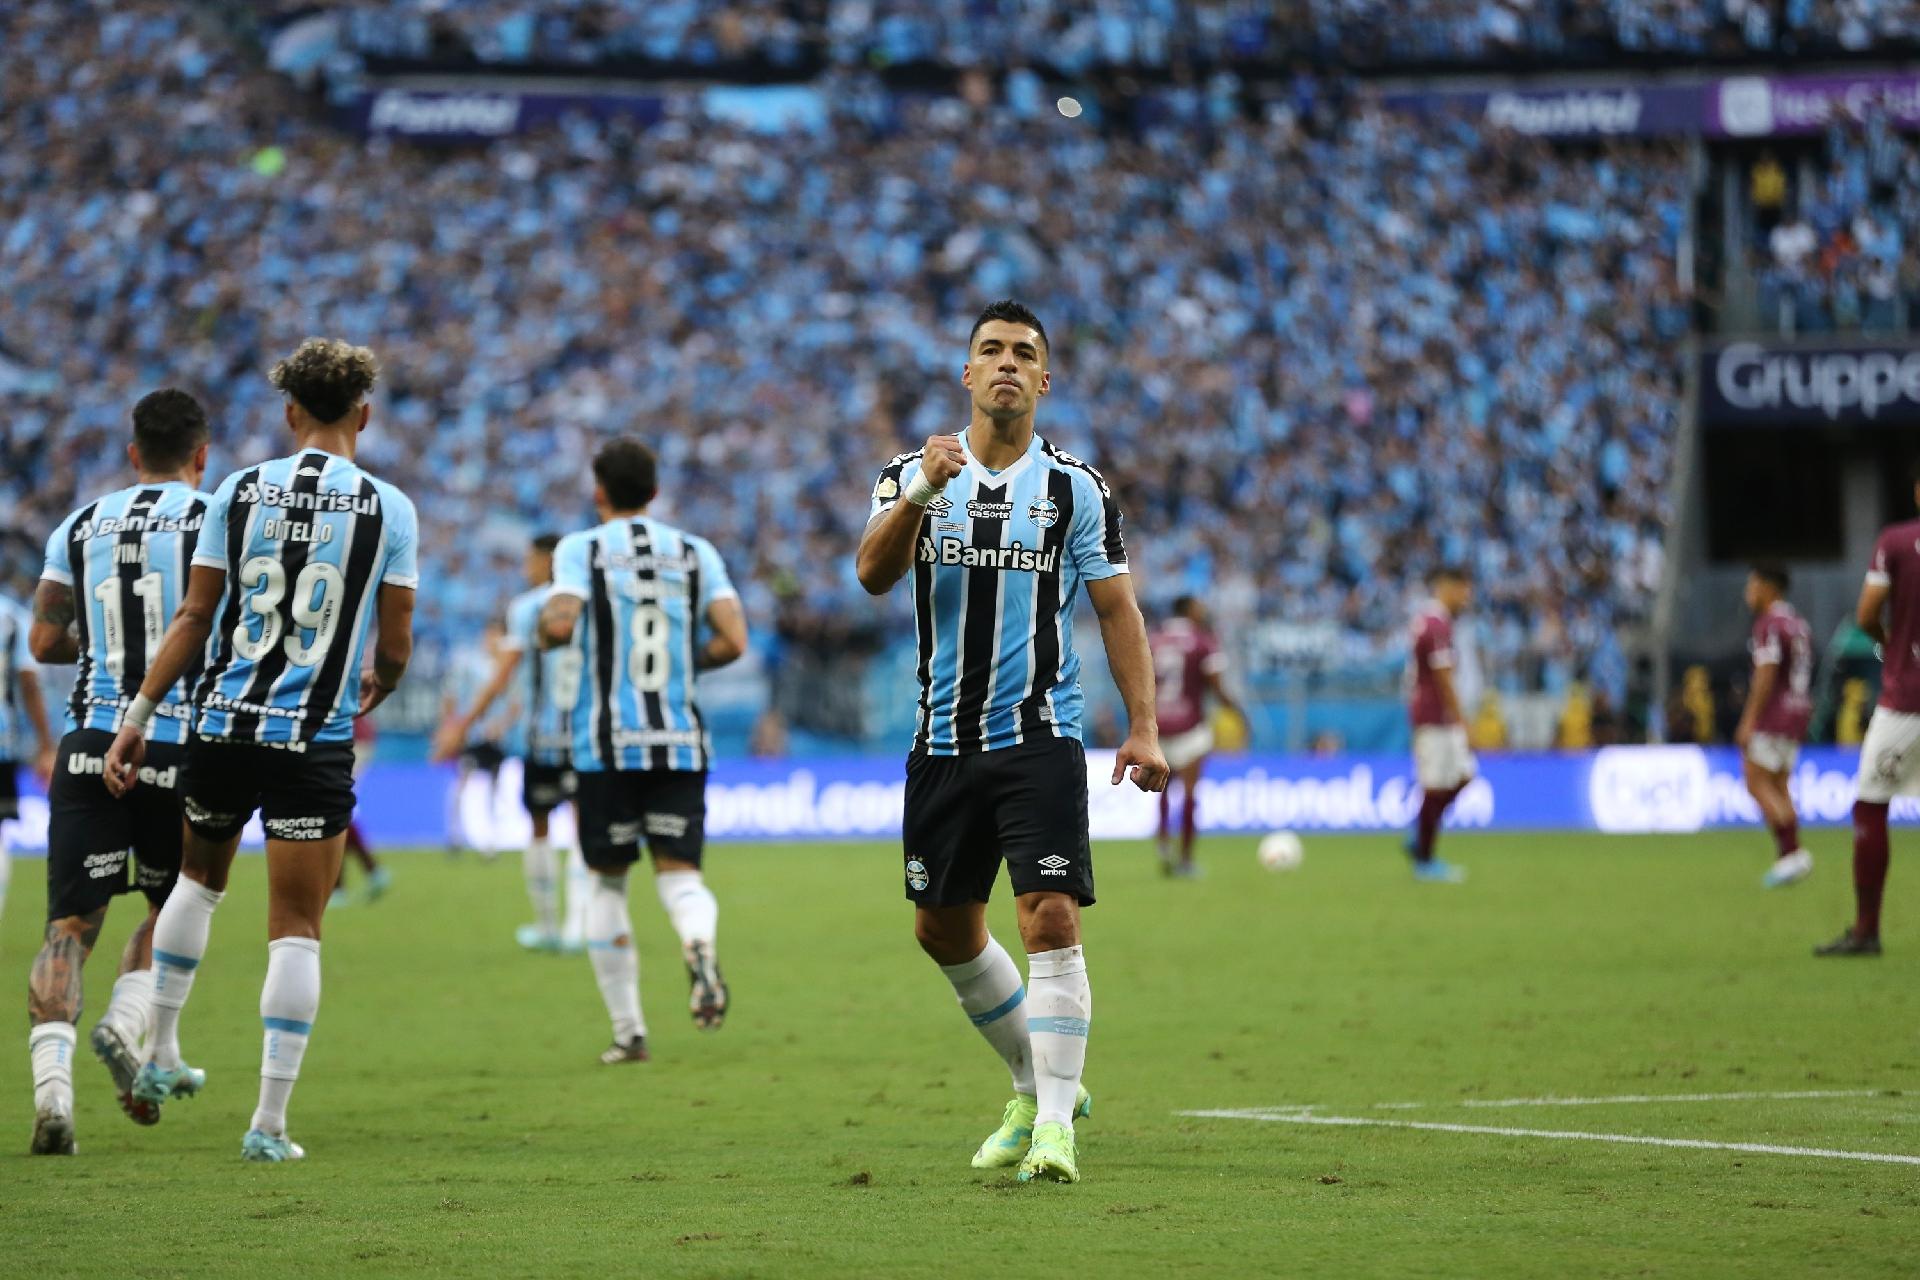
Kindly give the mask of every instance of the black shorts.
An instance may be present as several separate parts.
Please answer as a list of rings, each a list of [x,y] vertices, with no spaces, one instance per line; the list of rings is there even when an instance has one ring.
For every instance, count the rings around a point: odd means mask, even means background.
[[[498,772],[505,759],[505,753],[497,743],[481,741],[468,744],[461,753],[461,761],[473,769],[492,775]]]
[[[186,819],[197,835],[219,842],[237,836],[257,808],[269,839],[300,841],[324,840],[344,833],[352,820],[356,800],[353,782],[354,744],[350,741],[304,743],[289,747],[202,738],[195,734],[188,745],[184,807]]]
[[[19,817],[18,762],[6,759],[0,759],[0,821]]]
[[[571,766],[539,764],[530,760],[523,765],[523,806],[531,815],[548,813],[574,797],[578,788],[577,776]]]
[[[903,833],[908,898],[918,905],[944,907],[989,901],[1003,859],[1016,895],[1049,890],[1073,894],[1084,907],[1095,901],[1089,838],[1087,771],[1083,747],[1076,739],[1048,737],[1006,748],[957,756],[912,755],[908,758]]]
[[[137,784],[124,798],[114,799],[104,784],[104,758],[116,735],[105,731],[83,729],[68,733],[59,744],[56,768],[49,787],[48,876],[48,920],[85,916],[106,907],[114,896],[139,889],[154,906],[163,903],[176,882],[181,864],[183,834],[181,790],[187,748],[180,745],[149,743]]]
[[[706,771],[636,770],[632,771],[582,771],[578,773],[577,823],[584,862],[594,870],[621,871],[638,860],[642,837],[656,859],[666,857],[701,866],[704,846]]]

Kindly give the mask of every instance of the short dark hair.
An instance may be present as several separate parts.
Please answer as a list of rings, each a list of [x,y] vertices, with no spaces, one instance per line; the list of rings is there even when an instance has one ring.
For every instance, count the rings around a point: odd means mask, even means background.
[[[1471,572],[1463,565],[1453,561],[1436,565],[1428,571],[1425,581],[1430,588],[1444,581],[1471,582]]]
[[[612,507],[621,510],[638,510],[650,503],[657,493],[657,461],[652,450],[636,439],[622,438],[611,442],[601,448],[593,460],[592,471]]]
[[[1762,562],[1753,564],[1749,571],[1756,577],[1772,586],[1775,590],[1783,594],[1788,590],[1790,583],[1790,575],[1784,565],[1776,562]]]
[[[1171,604],[1171,613],[1177,617],[1188,617],[1196,603],[1196,597],[1190,594],[1182,594],[1174,599]]]
[[[1024,325],[1036,330],[1044,353],[1050,351],[1050,344],[1044,326],[1039,319],[1028,307],[1014,299],[1003,299],[991,303],[981,311],[969,332],[968,347],[970,351],[979,329],[989,322],[1002,321]]]
[[[303,341],[291,355],[275,364],[269,375],[271,383],[319,422],[327,425],[339,421],[352,411],[373,388],[379,373],[378,360],[370,349],[353,345],[342,340],[311,337]]]
[[[132,411],[134,442],[143,465],[155,471],[170,471],[184,466],[198,449],[210,439],[210,430],[204,407],[190,394],[176,388],[165,388],[149,393],[138,401]]]
[[[552,555],[556,549],[561,535],[551,532],[543,532],[533,538],[530,545],[532,551]]]

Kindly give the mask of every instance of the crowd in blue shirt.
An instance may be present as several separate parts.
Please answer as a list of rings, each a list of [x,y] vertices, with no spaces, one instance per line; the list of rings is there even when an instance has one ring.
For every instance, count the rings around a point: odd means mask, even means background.
[[[589,524],[587,457],[609,435],[639,431],[660,448],[664,517],[711,538],[735,570],[749,616],[800,629],[863,620],[887,636],[907,635],[905,595],[872,604],[850,571],[874,467],[900,449],[966,421],[959,376],[968,321],[983,301],[1013,293],[1035,304],[1056,340],[1042,432],[1101,466],[1122,497],[1141,594],[1156,609],[1184,590],[1207,590],[1230,635],[1251,636],[1270,620],[1334,622],[1351,657],[1393,652],[1424,569],[1463,560],[1481,577],[1483,657],[1500,681],[1553,684],[1580,673],[1620,626],[1646,616],[1660,574],[1686,304],[1675,270],[1687,199],[1679,150],[1625,142],[1578,154],[1349,105],[1272,103],[1261,116],[1167,118],[1135,139],[1048,114],[1026,121],[951,99],[902,100],[875,126],[877,90],[833,81],[831,127],[774,136],[705,118],[691,105],[645,131],[587,125],[470,150],[422,150],[339,135],[167,4],[115,3],[84,31],[62,3],[16,5],[0,53],[0,350],[21,370],[0,417],[0,515],[16,590],[26,585],[41,541],[79,496],[121,485],[128,408],[143,390],[178,383],[206,399],[216,425],[215,471],[286,451],[280,403],[264,375],[273,358],[310,333],[342,334],[375,347],[386,367],[361,462],[412,495],[420,508],[420,636],[429,649],[471,637],[517,587],[515,566],[531,533]]]
[[[510,64],[644,60],[713,66],[755,60],[791,65],[820,55],[845,64],[888,65],[929,61],[955,66],[1043,63],[1070,74],[1106,68],[1265,63],[1296,56],[1338,56],[1350,62],[1484,62],[1541,56],[1810,54],[1854,51],[1920,39],[1920,3],[1908,0],[1134,0],[725,0],[365,0],[328,6],[344,15],[349,45],[382,57]]]

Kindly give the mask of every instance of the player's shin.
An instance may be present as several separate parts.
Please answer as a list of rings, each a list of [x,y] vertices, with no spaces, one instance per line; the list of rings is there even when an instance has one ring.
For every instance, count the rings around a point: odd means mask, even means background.
[[[656,884],[659,900],[685,949],[704,942],[711,949],[716,939],[718,910],[717,900],[698,870],[674,870],[657,873]]]
[[[151,999],[152,1023],[148,1060],[169,1071],[181,1065],[177,1025],[208,942],[212,916],[224,895],[182,876],[163,907],[153,930],[154,985]]]
[[[1027,1026],[1032,1048],[1038,1107],[1036,1125],[1056,1122],[1070,1129],[1084,1067],[1091,1014],[1091,998],[1082,946],[1076,946],[1029,954],[1029,981],[1027,1002]]]
[[[1016,963],[1002,945],[990,935],[986,946],[978,956],[962,964],[940,967],[956,993],[961,1009],[1008,1066],[1016,1095],[1035,1096],[1035,1077],[1032,1050],[1023,1005],[1026,995]]]
[[[592,893],[588,903],[586,931],[589,957],[597,983],[610,1018],[615,1042],[624,1046],[645,1033],[638,986],[639,961],[633,942],[627,899],[627,876],[595,874],[592,879]]]
[[[140,968],[123,973],[116,979],[108,1005],[101,1019],[102,1023],[112,1028],[127,1046],[136,1046],[147,1034],[152,1008],[152,999],[155,983],[155,971],[151,968]]]
[[[1879,934],[1881,903],[1890,859],[1890,841],[1888,825],[1889,804],[1856,801],[1853,812],[1854,854],[1853,865],[1857,912],[1854,934],[1861,938],[1877,938]]]
[[[549,939],[558,935],[559,860],[548,837],[534,836],[523,855],[523,871],[525,886],[534,914],[536,927]]]
[[[270,942],[268,966],[260,1006],[264,1031],[259,1102],[249,1128],[271,1135],[285,1134],[287,1105],[297,1079],[318,1009],[321,987],[320,943],[316,938],[286,937]]]

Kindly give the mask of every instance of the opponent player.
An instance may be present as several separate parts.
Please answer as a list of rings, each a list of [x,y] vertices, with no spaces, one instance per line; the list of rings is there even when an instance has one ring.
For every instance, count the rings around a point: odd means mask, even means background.
[[[1423,795],[1416,826],[1408,845],[1416,880],[1437,883],[1457,883],[1465,879],[1464,871],[1434,856],[1444,813],[1476,774],[1477,766],[1469,747],[1466,726],[1454,679],[1453,622],[1471,604],[1472,582],[1465,569],[1457,566],[1441,566],[1430,573],[1426,582],[1431,596],[1419,609],[1413,623],[1409,670],[1410,700],[1416,779]]]
[[[1882,950],[1879,935],[1881,903],[1890,859],[1889,808],[1894,796],[1920,793],[1920,674],[1920,519],[1887,526],[1881,533],[1857,603],[1856,622],[1883,652],[1882,690],[1862,743],[1853,816],[1853,869],[1856,903],[1856,921],[1834,940],[1815,949],[1819,956],[1879,956]],[[1920,504],[1920,465],[1912,476],[1916,504]]]
[[[589,956],[613,1025],[613,1043],[600,1056],[607,1065],[648,1060],[627,894],[627,876],[643,837],[653,857],[659,898],[682,943],[690,984],[689,1006],[696,1026],[710,1031],[722,1025],[730,998],[715,956],[718,904],[702,877],[706,780],[712,752],[697,701],[695,674],[729,664],[746,652],[747,630],[740,602],[717,551],[706,541],[644,514],[658,491],[654,454],[637,440],[621,439],[602,447],[592,463],[595,505],[603,524],[563,538],[556,549],[553,588],[540,613],[543,646],[578,648],[584,678],[569,719],[582,851],[594,877],[587,922]]]
[[[225,891],[242,828],[258,808],[266,830],[269,956],[260,1007],[265,1030],[259,1100],[241,1147],[246,1160],[277,1162],[305,1155],[286,1135],[285,1115],[320,1001],[320,922],[338,874],[354,806],[352,719],[370,711],[397,687],[411,654],[417,530],[414,506],[400,491],[353,462],[378,369],[373,352],[335,340],[312,338],[271,370],[298,451],[231,474],[218,487],[198,538],[186,595],[107,754],[106,782],[116,795],[134,788],[158,701],[206,654],[206,668],[195,695],[196,722],[188,744],[183,802],[188,824],[181,877],[152,934],[156,976],[148,1060],[134,1082],[133,1097],[151,1103],[199,1092],[206,1075],[181,1061],[177,1025],[207,945],[212,916]],[[362,673],[370,644],[373,670]]]
[[[189,725],[191,674],[163,690],[140,792],[123,800],[110,796],[103,780],[104,755],[186,586],[188,560],[210,498],[197,491],[206,467],[209,432],[203,407],[183,390],[161,389],[134,405],[128,458],[139,481],[70,513],[49,538],[29,637],[35,659],[48,664],[79,663],[49,794],[48,924],[29,979],[28,1005],[36,1116],[31,1152],[69,1155],[75,1150],[72,1069],[83,988],[83,967],[99,937],[112,898],[136,887],[147,898],[148,912],[125,944],[108,1008],[89,1036],[92,1051],[109,1070],[123,1109],[139,1124],[157,1123],[159,1106],[131,1097],[153,986],[151,935],[155,920],[179,873],[182,823],[178,784]]]
[[[1095,900],[1089,841],[1087,771],[1081,740],[1083,698],[1071,625],[1075,599],[1084,581],[1131,725],[1110,778],[1159,792],[1169,773],[1158,743],[1152,658],[1129,576],[1118,506],[1098,472],[1035,434],[1035,410],[1050,386],[1047,336],[1034,313],[1010,299],[989,305],[973,324],[960,380],[971,396],[971,415],[964,435],[934,435],[921,449],[897,456],[881,471],[857,559],[858,579],[871,594],[884,594],[911,571],[919,649],[920,717],[907,771],[903,832],[907,896],[916,906],[916,939],[951,982],[962,1009],[1011,1069],[1015,1096],[973,1159],[974,1168],[1018,1166],[1018,1179],[1079,1180],[1073,1122],[1091,1103],[1081,1084],[1092,1007],[1078,917]],[[1003,860],[1009,868],[1031,987],[1023,990],[1018,966],[986,928],[986,906]]]
[[[1173,854],[1171,820],[1171,784],[1160,792],[1158,846],[1163,873],[1184,878],[1196,878],[1199,870],[1193,858],[1196,838],[1196,788],[1205,761],[1214,748],[1214,734],[1208,718],[1208,695],[1244,720],[1244,713],[1220,679],[1227,662],[1213,633],[1205,605],[1193,596],[1181,596],[1173,602],[1171,616],[1149,637],[1156,673],[1157,715],[1165,758],[1183,796],[1178,861]]]
[[[1769,826],[1777,846],[1777,858],[1762,880],[1766,887],[1781,887],[1802,881],[1812,871],[1812,855],[1799,845],[1797,816],[1787,782],[1811,719],[1812,643],[1810,627],[1785,599],[1789,579],[1784,567],[1762,564],[1751,569],[1745,587],[1745,603],[1755,618],[1749,645],[1753,664],[1752,678],[1743,714],[1735,732],[1735,742],[1743,750],[1745,782]]]
[[[578,783],[571,764],[570,713],[581,682],[581,657],[577,646],[540,650],[539,616],[550,594],[558,535],[542,533],[529,546],[524,565],[528,589],[510,601],[493,671],[471,705],[448,720],[436,743],[436,759],[452,759],[501,695],[513,687],[518,713],[509,741],[523,761],[523,801],[531,822],[532,838],[523,858],[523,875],[536,920],[516,935],[522,946],[547,951],[564,949],[558,910],[560,869],[571,860],[551,843],[551,816],[558,807],[574,797]],[[569,917],[577,896],[569,879]]]

